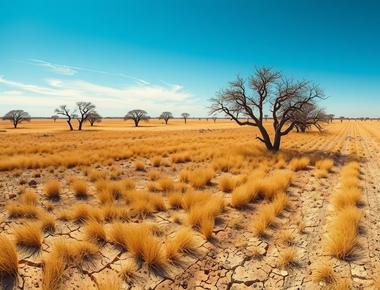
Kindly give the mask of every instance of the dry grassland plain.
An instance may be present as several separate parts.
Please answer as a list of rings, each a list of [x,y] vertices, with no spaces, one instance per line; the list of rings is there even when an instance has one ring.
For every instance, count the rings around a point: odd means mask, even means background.
[[[282,150],[277,154],[268,153],[255,137],[258,133],[255,128],[240,127],[228,120],[188,120],[186,126],[182,120],[170,120],[168,126],[157,120],[142,123],[142,127],[134,128],[130,121],[106,120],[81,132],[68,132],[64,120],[33,120],[14,130],[6,122],[0,121],[0,288],[13,289],[285,289],[380,289],[380,186],[380,121],[336,121],[326,126],[324,132],[291,133],[283,139]]]

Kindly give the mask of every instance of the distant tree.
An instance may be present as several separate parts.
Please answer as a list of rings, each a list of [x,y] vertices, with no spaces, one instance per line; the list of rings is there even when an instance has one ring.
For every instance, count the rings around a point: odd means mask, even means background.
[[[31,121],[31,117],[30,114],[22,110],[11,110],[3,116],[3,120],[8,120],[12,122],[14,128],[17,128],[18,124],[19,124],[25,121],[29,122]]]
[[[68,119],[66,121],[68,125],[70,130],[72,131],[73,129],[73,127],[71,123],[72,119],[77,117],[75,110],[72,110],[67,107],[67,105],[62,105],[55,109],[55,113],[63,116]]]
[[[54,120],[54,124],[58,118],[59,120],[59,116],[57,115],[52,115],[51,118],[52,119]]]
[[[189,113],[182,113],[181,115],[184,120],[185,124],[187,123],[187,119],[191,116],[190,115]]]
[[[246,84],[247,81],[239,77],[234,81],[231,82],[228,88],[218,92],[216,97],[211,99],[211,109],[210,113],[213,114],[221,112],[230,117],[240,125],[247,125],[257,127],[261,135],[256,137],[259,140],[264,143],[267,149],[275,152],[280,150],[281,138],[293,130],[296,124],[291,119],[295,112],[300,111],[305,105],[313,103],[318,99],[324,99],[323,91],[317,86],[313,85],[306,81],[291,81],[283,77],[281,73],[273,71],[271,68],[258,68],[252,76],[248,80],[248,88]],[[264,125],[264,109],[269,103],[272,114],[272,123],[274,130],[274,136],[273,141]],[[239,115],[249,117],[250,121],[243,121],[239,119]],[[248,93],[250,88],[251,94]]]
[[[149,120],[150,117],[148,116],[146,111],[144,110],[139,109],[135,109],[130,111],[125,115],[124,120],[133,120],[136,128],[137,127],[138,127],[140,121],[143,120]]]
[[[322,122],[328,122],[328,118],[326,113],[322,109],[318,108],[315,104],[311,103],[309,104],[305,104],[301,109],[294,112],[291,116],[290,121],[295,123],[295,127],[298,132],[304,132],[314,126],[320,131],[322,131]]]
[[[344,116],[340,116],[339,118],[342,123],[345,118]]]
[[[91,128],[94,124],[95,123],[99,123],[103,120],[102,119],[101,115],[100,115],[95,111],[88,114],[87,119],[91,126]]]
[[[330,123],[332,123],[335,117],[335,115],[333,114],[328,114],[327,116],[329,124]]]
[[[214,122],[215,123],[217,119],[218,118],[214,115],[213,117],[212,115],[212,118]]]
[[[159,119],[163,119],[164,120],[166,125],[167,125],[168,121],[168,120],[173,118],[173,116],[171,112],[163,112],[159,117]]]
[[[94,112],[95,112],[96,106],[90,102],[76,102],[78,113],[77,119],[78,123],[78,130],[82,130],[83,123],[86,121],[89,115],[90,114]]]

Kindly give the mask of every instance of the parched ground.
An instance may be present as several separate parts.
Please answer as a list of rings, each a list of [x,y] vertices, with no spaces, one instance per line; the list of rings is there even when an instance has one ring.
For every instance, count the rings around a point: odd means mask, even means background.
[[[74,137],[65,133],[35,133],[27,146],[19,151],[9,148],[12,141],[9,137],[4,137],[2,146],[9,145],[2,153],[1,158],[21,162],[21,157],[42,158],[44,162],[33,166],[23,165],[18,167],[10,163],[0,163],[0,227],[3,234],[12,239],[15,227],[26,222],[24,218],[9,218],[8,205],[19,200],[22,187],[34,190],[39,196],[38,206],[53,216],[56,221],[55,233],[44,233],[42,248],[34,254],[18,246],[19,262],[19,273],[13,284],[3,281],[3,287],[12,285],[17,289],[41,289],[44,269],[43,258],[51,252],[54,242],[63,238],[66,242],[84,240],[83,225],[72,221],[60,220],[60,214],[81,202],[96,208],[103,208],[97,197],[96,183],[86,173],[89,168],[103,172],[107,178],[114,180],[133,179],[137,191],[144,191],[151,182],[149,175],[150,170],[158,170],[161,176],[168,176],[177,184],[188,188],[192,186],[179,180],[181,171],[187,169],[214,167],[214,174],[210,183],[200,190],[223,196],[226,206],[216,218],[211,237],[207,239],[194,227],[194,238],[197,242],[197,249],[192,254],[183,254],[179,263],[169,263],[159,271],[149,268],[144,262],[138,263],[128,250],[122,250],[109,240],[99,248],[99,253],[91,262],[78,265],[67,265],[60,287],[64,289],[98,289],[98,285],[105,277],[119,274],[125,265],[132,263],[134,268],[128,277],[121,277],[122,289],[379,289],[380,243],[380,186],[380,124],[376,122],[337,121],[329,125],[324,134],[312,133],[301,134],[293,133],[284,140],[282,157],[266,155],[259,150],[243,154],[242,147],[257,146],[252,129],[238,128],[201,129],[182,131],[172,130],[171,134],[164,131],[95,136],[92,140],[88,131],[82,140],[76,132]],[[285,189],[290,201],[287,207],[276,219],[274,225],[268,228],[265,237],[256,236],[251,226],[261,209],[269,202],[264,199],[255,200],[243,208],[234,208],[231,204],[231,193],[222,192],[218,185],[222,176],[229,174],[237,178],[247,176],[255,169],[262,168],[269,175],[278,168],[287,169],[289,162],[296,157],[307,157],[313,160],[330,158],[334,161],[334,166],[326,178],[317,177],[313,161],[305,169],[294,172],[291,184]],[[358,241],[351,259],[341,260],[327,255],[324,247],[329,219],[332,215],[331,196],[340,186],[340,173],[344,165],[354,160],[360,163],[360,186],[364,196],[360,208],[362,212]],[[187,224],[187,210],[170,208],[167,193],[158,192],[165,201],[166,209],[142,217],[130,215],[127,223],[147,222],[158,225],[163,248],[166,240]],[[320,263],[332,264],[338,282],[330,285],[313,281],[313,272]],[[61,200],[57,202],[48,201],[44,194],[44,183],[53,178],[59,180],[62,187]],[[85,180],[89,186],[89,200],[78,200],[70,187],[70,180],[73,176]],[[53,162],[49,158],[62,152],[73,152],[78,149],[86,159],[79,157],[74,165],[59,161]],[[290,247],[296,251],[296,262],[283,268],[278,264],[282,252]],[[233,161],[241,166],[233,166],[226,172],[217,169],[216,160],[234,155]],[[45,150],[37,153],[30,149],[35,140],[42,140]],[[175,154],[188,154],[190,161],[174,163]],[[158,154],[161,159],[161,165],[154,168],[152,159]],[[144,171],[136,171],[136,160],[144,162]],[[123,157],[118,156],[120,146],[129,153],[123,152]],[[22,134],[16,141],[24,140],[29,134]],[[103,222],[107,233],[111,223]],[[284,236],[291,236],[291,240],[284,243]],[[106,156],[107,147],[114,155]],[[279,166],[276,159],[280,159],[285,163]],[[134,211],[129,205],[125,205],[127,210]],[[237,143],[243,145],[235,148]]]

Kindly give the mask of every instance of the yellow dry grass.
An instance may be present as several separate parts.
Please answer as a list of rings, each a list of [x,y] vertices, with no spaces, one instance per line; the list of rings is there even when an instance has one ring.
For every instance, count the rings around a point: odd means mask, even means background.
[[[4,275],[11,276],[15,277],[17,275],[18,271],[18,256],[16,250],[16,248],[12,241],[6,236],[4,234],[0,234],[0,275]]]

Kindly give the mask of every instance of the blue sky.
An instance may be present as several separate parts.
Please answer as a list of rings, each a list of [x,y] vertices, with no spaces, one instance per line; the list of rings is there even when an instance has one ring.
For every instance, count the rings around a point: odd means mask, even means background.
[[[14,108],[23,108],[35,116],[50,116],[59,104],[73,105],[76,101],[85,100],[93,101],[103,116],[122,116],[131,109],[139,108],[146,109],[153,117],[166,109],[176,114],[186,111],[195,116],[207,116],[208,99],[237,75],[247,76],[255,67],[266,65],[282,71],[290,77],[312,80],[319,83],[329,98],[322,104],[328,111],[337,115],[354,116],[380,116],[380,4],[376,1],[279,0],[191,1],[168,0],[154,1],[113,1],[84,1],[0,0],[0,115]]]

